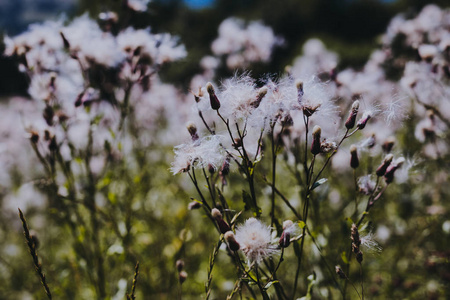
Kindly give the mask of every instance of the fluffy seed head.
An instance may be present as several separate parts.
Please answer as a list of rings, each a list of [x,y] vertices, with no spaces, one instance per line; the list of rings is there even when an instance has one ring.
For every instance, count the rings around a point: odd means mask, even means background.
[[[260,264],[262,260],[275,254],[278,252],[276,245],[275,247],[270,228],[257,219],[253,218],[250,218],[242,225],[237,228],[235,237],[237,242],[240,244],[240,250],[243,252],[247,259],[249,264],[255,263]]]

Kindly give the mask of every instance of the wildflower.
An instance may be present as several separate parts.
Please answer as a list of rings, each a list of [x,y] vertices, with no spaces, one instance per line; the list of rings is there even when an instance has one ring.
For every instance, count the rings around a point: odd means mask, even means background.
[[[352,129],[355,125],[355,123],[359,108],[359,101],[357,100],[355,101],[354,101],[352,105],[350,114],[346,122],[345,123],[345,127],[348,129]]]
[[[207,136],[209,137],[204,137],[190,143],[178,145],[174,149],[175,155],[175,159],[172,165],[171,170],[173,174],[177,174],[181,172],[185,172],[189,171],[191,167],[202,168],[209,168],[210,165],[215,169],[224,162],[225,156],[220,145],[220,140],[218,136]]]
[[[247,259],[249,264],[254,264],[252,263],[260,264],[262,260],[275,254],[279,251],[273,241],[270,227],[265,225],[259,220],[254,218],[250,218],[242,225],[237,228],[235,237],[237,242],[240,246],[240,250],[243,252]]]

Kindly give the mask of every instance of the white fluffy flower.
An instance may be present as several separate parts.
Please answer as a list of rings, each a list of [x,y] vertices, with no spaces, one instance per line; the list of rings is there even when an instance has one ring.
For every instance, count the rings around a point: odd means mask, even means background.
[[[278,253],[279,251],[272,236],[271,227],[264,225],[259,219],[251,218],[237,228],[235,237],[240,246],[240,250],[243,252],[247,259],[249,264],[255,263],[259,264],[266,258]]]
[[[192,167],[201,168],[210,166],[210,165],[216,168],[222,164],[225,159],[225,154],[220,145],[220,138],[217,136],[208,136],[193,142],[186,144],[179,145],[174,148],[175,155],[175,159],[172,165],[171,170],[173,174],[177,174],[181,172],[187,172]]]

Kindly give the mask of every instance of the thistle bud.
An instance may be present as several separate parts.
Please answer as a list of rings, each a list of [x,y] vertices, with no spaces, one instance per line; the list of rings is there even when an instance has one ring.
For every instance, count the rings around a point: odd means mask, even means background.
[[[179,274],[179,283],[182,284],[186,281],[188,275],[187,272],[183,271],[182,270]]]
[[[293,226],[293,222],[291,220],[287,220],[283,222],[283,231],[281,236],[279,240],[279,243],[280,247],[285,248],[286,248],[290,245],[290,241],[291,235],[289,230],[285,230]]]
[[[36,144],[39,140],[39,133],[37,131],[31,130],[30,135],[30,141],[34,144]]]
[[[393,137],[388,137],[390,138],[386,138],[388,139],[383,143],[382,148],[384,151],[384,152],[389,153],[392,149],[395,143],[395,138]]]
[[[358,113],[359,107],[359,101],[357,100],[355,101],[354,101],[352,105],[350,114],[346,122],[345,121],[345,126],[347,129],[351,129],[355,126],[356,118]]]
[[[384,174],[385,180],[385,182],[388,184],[392,182],[394,177],[394,174],[397,169],[401,167],[405,160],[402,156],[395,161],[390,164],[386,171],[385,176]]]
[[[382,164],[378,167],[376,171],[376,175],[380,177],[385,175],[386,171],[393,159],[393,155],[392,154],[388,154],[384,159]]]
[[[230,170],[230,158],[228,155],[222,165],[220,172],[221,177],[222,176],[225,176],[229,174]]]
[[[226,232],[231,230],[230,226],[228,224],[225,220],[223,220],[221,212],[216,208],[213,208],[211,211],[211,215],[215,218],[218,225],[219,229],[222,234],[225,234]]]
[[[213,85],[209,82],[208,82],[206,86],[207,91],[209,95],[210,99],[211,108],[214,110],[218,110],[220,107],[220,102],[215,93]]]
[[[216,170],[214,166],[215,165],[209,164],[208,165],[208,170],[210,174],[214,174]]]
[[[336,265],[338,266],[335,266],[335,270],[337,275],[342,279],[346,279],[347,277],[346,275],[340,266]]]
[[[268,88],[265,86],[258,90],[258,93],[256,98],[252,103],[251,101],[250,106],[256,109],[257,108],[258,108],[263,98],[264,98],[268,91]]]
[[[211,211],[211,213],[212,217],[216,219],[216,220],[218,219],[222,219],[222,215],[221,213],[217,208],[213,208]]]
[[[180,272],[184,269],[185,264],[183,260],[180,259],[176,261],[176,267],[179,273]]]
[[[301,105],[301,101],[304,94],[303,85],[303,81],[299,80],[294,84],[296,84],[298,99],[298,101]]]
[[[357,152],[357,147],[355,145],[351,145],[350,149],[351,157],[350,164],[351,168],[355,169],[358,168],[359,164],[359,160]]]
[[[200,208],[202,204],[200,202],[193,200],[195,201],[191,201],[188,205],[188,209],[191,210],[198,209]]]
[[[227,243],[229,247],[232,251],[237,251],[240,249],[240,245],[239,244],[236,240],[233,232],[230,230],[231,231],[227,231],[224,235],[225,240]]]
[[[372,116],[371,112],[365,112],[360,120],[359,120],[357,124],[357,128],[361,130],[364,129],[367,123],[371,118]]]
[[[320,141],[321,137],[321,127],[317,125],[313,128],[313,134],[312,132],[313,138],[312,144],[311,147],[311,153],[314,155],[316,155],[320,153],[321,145]]]
[[[199,138],[198,134],[197,133],[197,128],[195,124],[194,123],[190,123],[187,125],[187,129],[189,133],[190,134],[193,141],[197,141]]]
[[[356,259],[358,262],[359,264],[360,262],[360,265],[363,260],[363,254],[360,250],[357,254],[356,252]]]

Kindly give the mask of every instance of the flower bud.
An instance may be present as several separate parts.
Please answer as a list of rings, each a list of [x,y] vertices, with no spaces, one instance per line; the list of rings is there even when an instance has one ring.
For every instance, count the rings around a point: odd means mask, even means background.
[[[347,277],[346,275],[340,266],[336,265],[338,266],[335,266],[335,270],[337,275],[342,279],[346,279]]]
[[[351,168],[355,169],[358,168],[359,164],[359,161],[357,151],[357,147],[355,145],[351,145],[350,149],[351,157],[350,164]]]
[[[182,284],[186,281],[188,275],[187,272],[183,271],[182,270],[179,274],[179,283]]]
[[[225,240],[227,243],[229,247],[232,251],[237,251],[240,249],[240,245],[239,244],[236,240],[233,232],[230,230],[231,231],[227,231],[224,235]]]
[[[384,159],[383,163],[378,167],[376,171],[376,175],[380,177],[385,175],[386,171],[393,159],[393,155],[392,154],[388,154]]]
[[[47,125],[51,126],[53,125],[54,111],[52,107],[48,105],[46,105],[46,106],[43,113],[43,117],[45,120],[47,124]]]
[[[191,201],[188,205],[188,209],[191,210],[198,209],[200,208],[202,204],[200,202],[193,200],[195,201]]]
[[[268,91],[268,88],[265,86],[258,90],[258,93],[256,98],[252,103],[251,101],[250,106],[256,109],[257,108],[258,108],[263,98],[264,98]]]
[[[194,123],[190,123],[187,125],[187,129],[190,134],[193,141],[197,141],[199,138],[198,134],[197,133],[197,128],[195,124]]]
[[[222,165],[220,172],[221,177],[222,176],[225,176],[229,174],[230,170],[230,158],[228,155]]]
[[[183,270],[185,264],[183,260],[180,259],[176,261],[176,267],[179,273],[180,272]]]
[[[357,100],[355,101],[354,101],[352,105],[350,114],[346,122],[345,121],[345,126],[347,129],[351,129],[355,126],[356,118],[358,113],[359,107],[359,101]]]
[[[388,184],[392,182],[394,177],[394,174],[397,169],[401,167],[405,160],[402,156],[395,161],[390,164],[386,171],[385,176],[384,174],[385,180],[385,182]]]
[[[361,130],[364,129],[367,123],[370,119],[372,116],[371,112],[365,112],[362,117],[358,122],[357,124],[357,128]]]
[[[383,143],[382,148],[385,151],[383,152],[389,153],[392,149],[395,143],[395,138],[391,136],[392,137],[387,138],[385,142]]]
[[[317,125],[313,128],[313,134],[312,132],[313,138],[313,139],[311,147],[311,153],[314,155],[316,155],[320,153],[321,145],[320,141],[321,135],[321,127]]]
[[[224,220],[223,220],[221,212],[216,208],[213,208],[211,211],[211,215],[215,218],[218,225],[219,229],[222,234],[224,234],[231,229],[227,222]]]
[[[358,262],[359,264],[360,262],[360,265],[363,260],[363,254],[360,250],[357,254],[356,252],[356,259]]]
[[[290,244],[290,233],[285,231],[284,230],[279,240],[279,244],[281,248],[287,248]]]
[[[30,141],[34,144],[38,143],[39,139],[39,133],[37,131],[31,130],[30,133]]]
[[[217,208],[213,208],[211,211],[211,213],[212,217],[216,219],[216,220],[218,219],[222,219],[222,215],[221,213]]]
[[[211,108],[214,110],[218,110],[220,107],[220,102],[215,93],[213,85],[209,82],[208,82],[206,86],[207,91],[209,95],[210,99]]]

